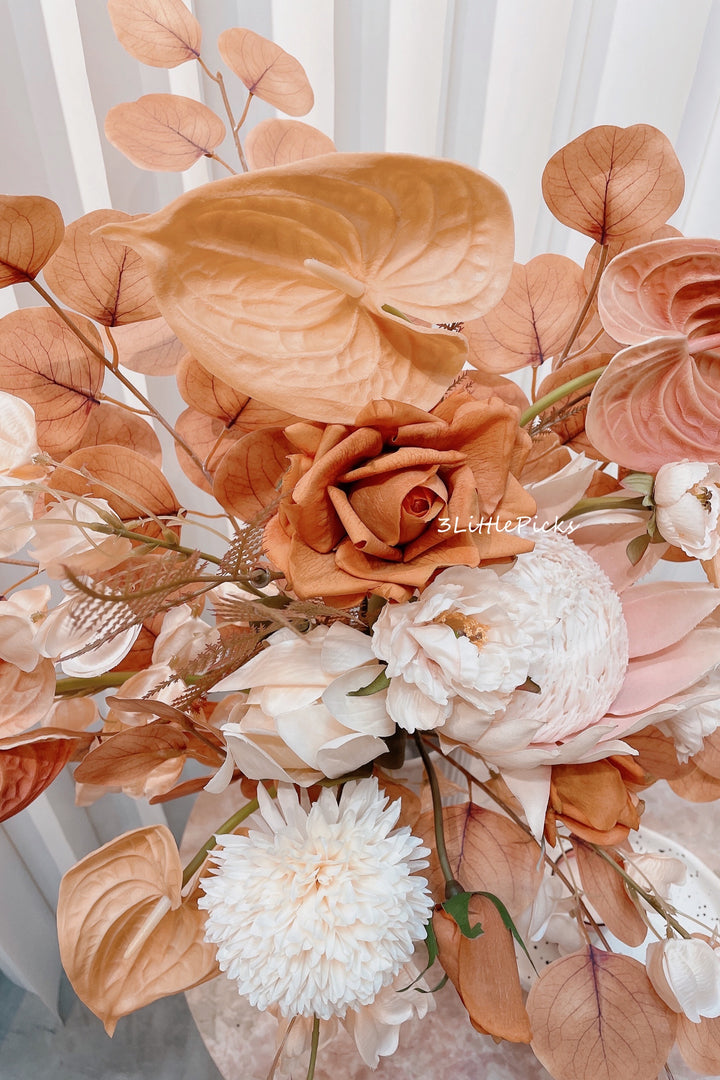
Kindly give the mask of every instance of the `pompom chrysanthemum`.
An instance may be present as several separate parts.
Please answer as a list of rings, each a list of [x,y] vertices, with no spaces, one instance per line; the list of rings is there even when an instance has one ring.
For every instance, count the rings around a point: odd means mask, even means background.
[[[343,1017],[347,1009],[369,1004],[412,956],[415,942],[423,938],[432,903],[424,879],[414,872],[425,867],[428,852],[406,827],[393,832],[400,810],[399,802],[388,803],[374,780],[347,783],[338,802],[334,791],[326,789],[308,811],[302,807],[292,787],[280,786],[275,804],[260,786],[258,793],[262,821],[247,836],[223,835],[212,853],[216,873],[201,880],[205,895],[198,903],[209,911],[205,938],[216,945],[219,965],[238,985],[239,992],[262,1011],[275,1005],[284,1016]]]

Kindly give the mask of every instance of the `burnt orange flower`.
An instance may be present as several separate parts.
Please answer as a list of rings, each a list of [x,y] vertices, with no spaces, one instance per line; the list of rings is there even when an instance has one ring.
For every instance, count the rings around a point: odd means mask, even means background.
[[[556,836],[556,822],[559,818],[572,833],[587,841],[603,845],[614,845],[626,839],[630,830],[638,828],[643,807],[636,793],[653,781],[633,757],[617,755],[596,762],[553,766],[548,809],[546,814],[545,833],[548,842],[554,845]]]
[[[481,401],[470,388],[453,391],[429,413],[403,403],[381,400],[372,402],[359,413],[353,426],[300,422],[284,429],[291,447],[290,466],[284,476],[278,510],[264,530],[267,555],[285,574],[291,587],[301,597],[325,596],[351,606],[372,591],[393,599],[407,599],[414,588],[425,586],[436,571],[454,565],[476,566],[483,560],[508,558],[533,547],[517,534],[517,518],[534,513],[535,503],[516,479],[532,445],[529,436],[518,427],[519,409],[496,396]]]

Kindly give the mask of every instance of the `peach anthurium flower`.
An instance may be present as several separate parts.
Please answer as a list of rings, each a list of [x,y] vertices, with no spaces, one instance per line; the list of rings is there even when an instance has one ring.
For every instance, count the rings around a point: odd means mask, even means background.
[[[720,950],[711,946],[708,942],[697,938],[675,938],[667,940],[654,942],[647,947],[647,972],[655,990],[672,1011],[685,1014],[692,1023],[699,1023],[702,1017],[714,1018],[720,1016]]]
[[[535,513],[535,502],[515,478],[532,446],[528,435],[518,427],[518,409],[495,396],[480,401],[471,390],[457,389],[429,413],[399,402],[375,401],[359,412],[353,427],[299,423],[285,428],[285,435],[294,450],[284,477],[279,508],[264,530],[267,555],[285,573],[294,591],[302,597],[327,596],[349,606],[373,591],[395,599],[407,599],[415,587],[423,587],[438,569],[455,565],[477,566],[482,560],[501,559],[531,549],[532,541],[517,534],[517,518]],[[478,528],[481,519],[496,523]]]
[[[653,489],[657,525],[663,537],[670,543],[680,547],[685,553],[693,557],[706,560],[713,558],[720,549],[720,464],[687,461],[665,464],[658,470]]]
[[[603,274],[598,293],[598,307],[605,330],[617,341],[629,346],[616,354],[592,391],[585,426],[592,444],[607,458],[629,468],[655,472],[663,465],[685,459],[697,461],[710,460],[717,454],[717,434],[720,421],[720,382],[717,359],[718,337],[717,306],[720,293],[720,241],[700,238],[669,237],[641,244],[616,256]]]
[[[26,672],[34,671],[41,657],[35,644],[35,635],[37,624],[47,609],[50,598],[50,589],[47,585],[14,592],[10,599],[0,600],[0,658]]]
[[[462,164],[401,154],[332,154],[220,180],[190,192],[157,213],[132,222],[103,226],[102,235],[128,243],[142,255],[161,313],[193,356],[216,376],[243,393],[312,420],[351,423],[364,402],[380,397],[407,400],[422,408],[433,407],[462,368],[468,345],[458,334],[428,326],[474,318],[488,310],[503,296],[513,265],[513,224],[507,197],[492,180]],[[425,326],[398,317],[397,310]]]
[[[350,692],[370,684],[383,670],[373,654],[369,636],[338,622],[329,627],[317,627],[301,637],[284,628],[267,638],[267,647],[216,686],[215,690],[249,690],[246,704],[236,705],[222,729],[231,757],[244,774],[251,779],[277,779],[308,786],[325,777],[334,778],[358,768],[387,750],[382,739],[392,734],[395,727],[385,708],[386,691],[366,696],[349,696]]]

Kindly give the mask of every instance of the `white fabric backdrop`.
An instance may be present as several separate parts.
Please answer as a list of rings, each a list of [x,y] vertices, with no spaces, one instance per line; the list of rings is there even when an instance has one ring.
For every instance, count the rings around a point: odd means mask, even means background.
[[[557,148],[595,123],[651,123],[661,128],[674,143],[687,174],[687,193],[673,223],[690,235],[720,235],[720,64],[720,0],[270,0],[187,0],[206,31],[203,55],[214,70],[218,62],[215,38],[227,26],[245,26],[274,39],[303,62],[315,90],[316,106],[306,119],[333,137],[339,150],[393,150],[452,157],[484,170],[506,187],[516,215],[518,259],[550,249],[582,259],[589,243],[556,223],[541,201],[540,180],[544,163]],[[184,175],[143,173],[129,163],[103,139],[103,118],[110,106],[148,93],[173,91],[203,98],[216,108],[215,88],[192,62],[171,71],[142,67],[116,43],[103,0],[0,0],[0,143],[0,191],[47,195],[59,203],[67,222],[94,209],[112,206],[131,212],[152,211],[190,187],[214,177],[214,165],[204,159]],[[0,828],[0,967],[54,1008],[60,971],[53,915],[60,875],[79,857],[124,829],[163,819],[162,810],[113,796],[84,811],[74,807],[70,777],[65,777],[29,809]],[[0,314],[36,302],[35,294],[24,286],[0,292]],[[158,403],[171,410],[175,397],[168,380],[148,381]],[[251,108],[250,124],[273,114],[257,100]],[[241,107],[244,87],[234,95]]]

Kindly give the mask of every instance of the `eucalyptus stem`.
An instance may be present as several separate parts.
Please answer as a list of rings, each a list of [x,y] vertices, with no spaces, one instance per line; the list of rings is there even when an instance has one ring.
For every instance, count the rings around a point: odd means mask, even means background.
[[[315,1070],[319,1041],[320,1021],[316,1014],[313,1020],[313,1024],[311,1040],[310,1058],[309,1063],[306,1080],[313,1080],[315,1074]]]
[[[557,362],[561,364],[565,361],[576,338],[581,329],[588,312],[597,292],[599,284],[607,262],[609,250],[608,245],[603,245],[595,276],[566,344]]]
[[[237,172],[222,158],[217,154],[213,152],[205,154],[205,156],[217,162],[226,169],[229,173],[233,175],[237,175]]]
[[[415,732],[414,736],[431,788],[436,849],[441,870],[445,879],[445,888],[446,900],[457,894],[464,892],[462,885],[457,881],[452,870],[447,852],[443,827],[441,794],[435,769],[419,732]]]
[[[114,361],[109,360],[105,355],[82,331],[55,300],[35,278],[29,283],[41,296],[92,354],[96,356],[103,364],[142,404],[152,417],[163,426],[179,446],[184,450],[211,484],[212,478],[198,457],[186,441],[141,392],[122,372]]]
[[[214,74],[199,55],[198,61],[204,72],[219,88],[229,123],[238,156],[243,172],[248,172],[248,166],[243,151],[239,136],[238,129],[245,118],[252,94],[251,93],[246,105],[240,124],[236,124],[232,108],[227,93],[223,75],[219,71]]]
[[[547,394],[531,405],[522,415],[519,422],[521,427],[527,426],[533,419],[558,401],[574,392],[597,381],[606,369],[606,365],[585,373],[563,384]]]
[[[654,897],[652,893],[640,886],[612,857],[605,848],[594,843],[587,843],[590,848],[612,866],[629,887],[640,896],[683,938],[690,939],[692,935],[671,915],[663,904]]]

